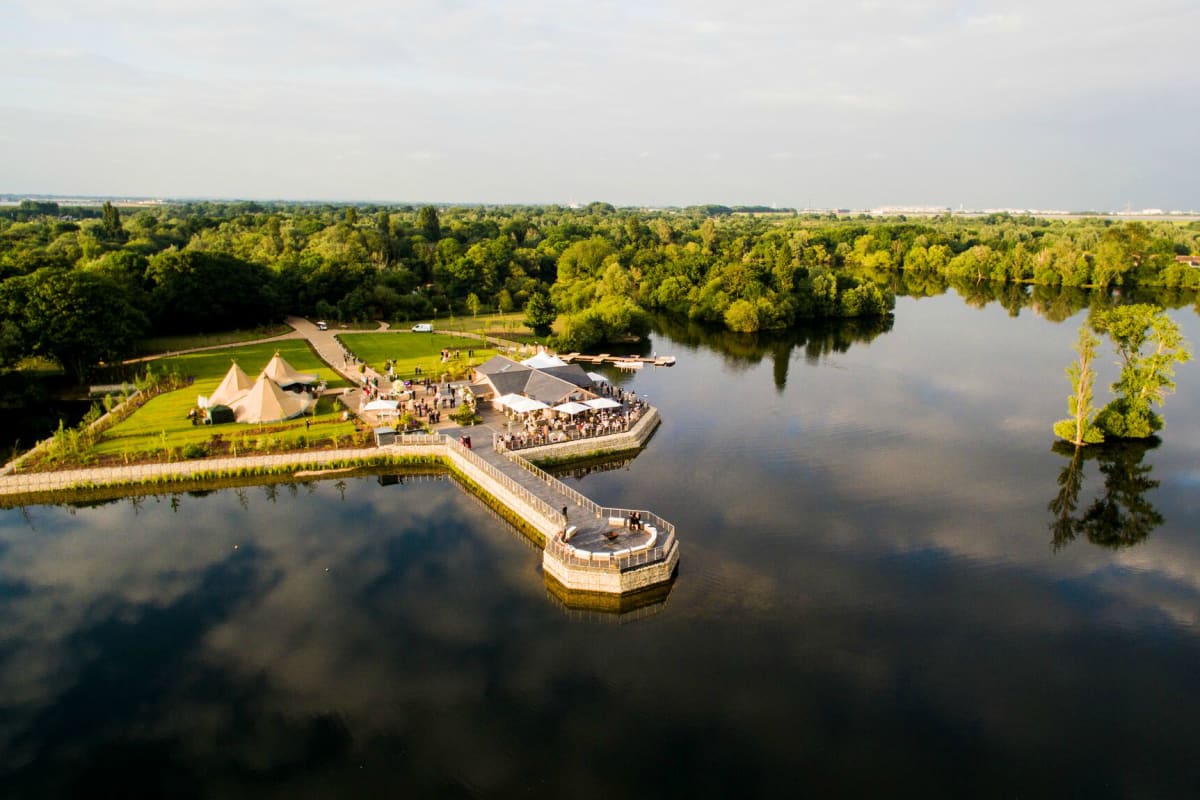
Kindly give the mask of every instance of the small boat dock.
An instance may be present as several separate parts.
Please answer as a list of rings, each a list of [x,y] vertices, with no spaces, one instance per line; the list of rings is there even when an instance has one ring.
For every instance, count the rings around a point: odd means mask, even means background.
[[[611,364],[623,368],[632,368],[637,369],[647,365],[658,367],[673,366],[676,362],[675,356],[654,356],[648,357],[636,355],[616,356],[609,354],[590,355],[574,352],[565,354],[559,354],[558,358],[568,363],[576,363],[596,365]]]

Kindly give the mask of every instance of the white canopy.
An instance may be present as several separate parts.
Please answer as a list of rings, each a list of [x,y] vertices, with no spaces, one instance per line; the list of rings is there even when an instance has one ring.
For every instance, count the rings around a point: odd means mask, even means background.
[[[578,402],[569,402],[554,407],[555,410],[572,416],[579,413],[593,410],[588,406]]]
[[[366,404],[362,409],[366,411],[394,411],[398,409],[399,401],[393,400],[377,399]]]
[[[507,404],[510,409],[518,413],[528,413],[549,408],[548,404],[531,398],[521,397],[517,400]]]
[[[593,409],[607,409],[620,408],[621,404],[609,398],[602,397],[583,402],[585,405]]]
[[[545,369],[555,367],[567,366],[566,362],[553,355],[544,352],[541,352],[531,357],[520,362],[522,365],[537,369]]]
[[[595,372],[586,372],[587,376],[595,383],[609,383],[608,379],[603,375]]]
[[[518,403],[526,399],[528,399],[520,395],[511,393],[496,398],[492,401],[494,406],[503,408],[504,407],[511,408],[513,403]]]

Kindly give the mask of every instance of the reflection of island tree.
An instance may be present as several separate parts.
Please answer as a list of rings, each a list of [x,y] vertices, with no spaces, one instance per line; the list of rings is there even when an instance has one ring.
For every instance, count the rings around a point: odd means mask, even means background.
[[[1153,529],[1162,524],[1163,517],[1145,495],[1159,485],[1159,481],[1149,478],[1153,467],[1143,463],[1146,452],[1158,446],[1160,441],[1156,438],[1118,442],[1084,448],[1077,448],[1063,442],[1054,444],[1054,451],[1070,459],[1058,477],[1059,492],[1047,508],[1056,515],[1049,526],[1052,533],[1052,547],[1055,553],[1081,535],[1094,544],[1114,549],[1131,546],[1143,541]],[[1080,514],[1076,514],[1083,477],[1084,463],[1095,459],[1104,478],[1104,491]]]
[[[665,316],[655,320],[656,329],[680,344],[691,347],[703,345],[722,355],[728,366],[745,369],[757,365],[766,357],[772,358],[775,385],[780,390],[785,388],[789,363],[794,349],[802,348],[807,362],[816,363],[821,357],[848,351],[855,343],[868,343],[892,329],[892,316],[800,321],[786,331],[739,333],[689,320]]]

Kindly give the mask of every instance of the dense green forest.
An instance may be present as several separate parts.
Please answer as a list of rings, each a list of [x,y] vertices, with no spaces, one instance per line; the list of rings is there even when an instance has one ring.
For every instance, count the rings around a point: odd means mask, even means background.
[[[922,285],[1087,287],[1111,291],[1118,287],[1196,288],[1200,272],[1175,257],[1200,251],[1200,223],[1057,221],[1020,217],[855,218],[772,213],[712,206],[666,211],[627,210],[597,203],[578,210],[555,207],[408,207],[197,203],[136,209],[59,207],[53,203],[29,201],[0,212],[0,367],[37,354],[58,362],[73,376],[82,378],[94,364],[122,357],[145,335],[216,331],[271,322],[288,312],[339,320],[436,318],[488,309],[525,311],[529,323],[545,334],[553,323],[559,347],[582,348],[644,334],[654,313],[745,332],[788,329],[803,319],[886,317],[898,290],[920,293]]]

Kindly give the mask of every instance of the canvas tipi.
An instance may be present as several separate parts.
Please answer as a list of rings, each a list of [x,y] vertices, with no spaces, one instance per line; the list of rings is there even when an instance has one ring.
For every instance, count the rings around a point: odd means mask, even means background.
[[[259,378],[245,395],[232,406],[238,422],[249,423],[263,423],[290,419],[304,413],[313,402],[307,394],[296,394],[283,391],[273,380],[264,375]]]
[[[318,382],[317,376],[298,372],[276,351],[274,355],[260,374],[260,378],[264,376],[272,380],[280,387],[287,387],[297,385],[310,385]]]
[[[223,405],[230,406],[245,395],[253,387],[253,382],[235,361],[219,385],[212,393],[208,399],[208,405]]]

